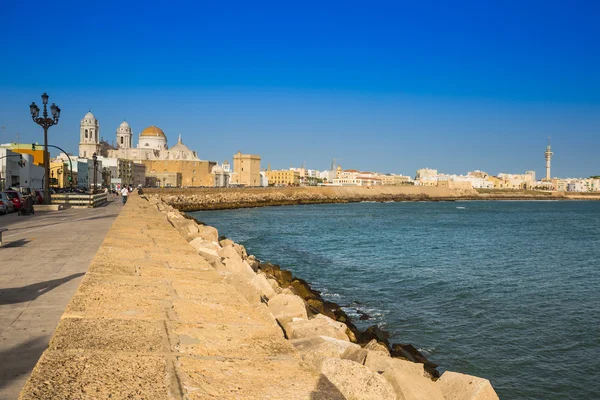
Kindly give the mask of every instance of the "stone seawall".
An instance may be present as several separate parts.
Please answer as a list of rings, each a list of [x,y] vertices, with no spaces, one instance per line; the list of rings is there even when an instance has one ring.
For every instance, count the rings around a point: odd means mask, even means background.
[[[311,307],[292,284],[284,288],[281,270],[262,265],[241,246],[228,240],[219,240],[217,229],[195,223],[157,197],[133,195],[116,220],[99,250],[77,292],[71,300],[47,349],[40,359],[21,394],[23,399],[304,399],[498,399],[488,380],[447,371],[437,381],[418,363],[390,356],[388,347],[375,340],[361,346],[353,342],[353,332],[345,325]]]
[[[452,200],[472,197],[478,194],[473,190],[454,190],[446,188],[405,186],[380,186],[378,187],[279,187],[257,188],[201,188],[179,189],[144,189],[145,193],[154,194],[159,194],[164,201],[182,211],[208,210],[253,207],[304,204],[331,203],[341,203],[367,201],[401,201]]]
[[[160,195],[163,201],[181,211],[209,210],[305,204],[336,203],[342,203],[366,201],[444,201],[467,200],[568,200],[573,199],[600,200],[600,195],[576,195],[557,192],[513,191],[509,190],[479,191],[472,189],[452,189],[440,187],[388,186],[378,187],[280,187],[258,188],[188,188],[144,189],[144,193]]]

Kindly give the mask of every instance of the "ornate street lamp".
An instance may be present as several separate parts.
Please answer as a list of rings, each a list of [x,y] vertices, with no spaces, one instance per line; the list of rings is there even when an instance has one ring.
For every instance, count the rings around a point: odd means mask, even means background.
[[[94,172],[93,183],[93,194],[96,194],[97,176],[97,154],[95,153],[94,152],[92,157],[93,161]]]
[[[44,204],[50,204],[51,200],[50,197],[50,170],[48,146],[48,138],[47,134],[48,128],[58,123],[60,115],[61,109],[53,103],[50,107],[52,118],[49,118],[47,110],[47,105],[49,96],[44,92],[41,97],[44,105],[43,116],[39,118],[40,109],[33,101],[30,107],[30,113],[34,122],[43,127],[44,131],[44,164],[45,174],[43,191],[44,191]]]

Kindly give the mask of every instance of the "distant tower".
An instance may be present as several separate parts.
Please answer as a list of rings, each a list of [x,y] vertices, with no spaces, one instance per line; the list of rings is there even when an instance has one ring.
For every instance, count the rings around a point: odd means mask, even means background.
[[[132,148],[132,130],[129,124],[124,120],[120,125],[116,132],[117,144],[117,149],[125,149]]]
[[[551,151],[550,138],[549,136],[548,138],[548,144],[545,152],[546,168],[546,181],[550,181],[551,179],[551,157],[555,154]]]
[[[87,158],[91,158],[94,152],[100,155],[101,150],[101,146],[99,142],[99,122],[91,112],[88,112],[80,122],[80,134],[79,153],[79,157]]]
[[[222,165],[223,171],[227,173],[231,173],[231,168],[229,162],[226,160],[225,159]]]

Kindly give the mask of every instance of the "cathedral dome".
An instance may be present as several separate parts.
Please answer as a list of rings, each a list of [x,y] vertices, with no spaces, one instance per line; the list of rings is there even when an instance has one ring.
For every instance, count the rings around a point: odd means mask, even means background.
[[[182,143],[181,135],[180,134],[178,141],[178,143],[170,148],[170,151],[174,151],[191,152],[191,151],[187,146]]]
[[[94,115],[90,110],[88,113],[87,112],[83,119],[87,119],[94,120],[96,119]]]
[[[171,159],[181,159],[185,160],[190,159],[198,159],[196,152],[190,150],[187,146],[182,143],[181,135],[179,135],[178,143],[169,149]]]
[[[146,128],[141,132],[140,136],[143,137],[145,136],[150,137],[163,137],[167,138],[163,131],[159,128],[155,126],[151,126]]]
[[[123,121],[120,125],[120,127],[127,128],[131,127],[130,126],[126,121]]]

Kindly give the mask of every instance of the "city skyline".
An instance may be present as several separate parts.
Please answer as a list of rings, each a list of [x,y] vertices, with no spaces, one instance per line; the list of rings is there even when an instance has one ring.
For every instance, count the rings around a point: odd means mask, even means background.
[[[413,175],[417,169],[427,167],[458,174],[477,169],[492,173],[521,173],[531,169],[543,177],[545,164],[543,154],[548,135],[553,141],[552,175],[559,177],[585,177],[599,174],[600,112],[599,44],[592,39],[600,35],[600,28],[592,23],[600,8],[594,2],[581,2],[580,8],[533,2],[524,7],[515,2],[487,5],[470,3],[459,12],[451,7],[383,4],[379,7],[360,8],[350,2],[342,10],[332,5],[317,7],[309,4],[301,9],[275,5],[254,8],[241,3],[232,13],[217,5],[193,4],[185,14],[172,7],[138,9],[122,4],[116,16],[109,2],[102,5],[57,6],[46,13],[51,28],[40,35],[41,16],[31,15],[22,4],[7,5],[7,23],[0,27],[3,37],[14,38],[1,45],[6,61],[0,65],[0,127],[0,142],[14,141],[43,143],[40,129],[29,120],[28,105],[46,91],[62,109],[61,123],[49,130],[50,142],[76,154],[79,120],[91,109],[101,122],[101,135],[110,142],[123,118],[130,123],[136,135],[151,124],[161,127],[174,145],[177,135],[204,160],[228,161],[236,151],[259,155],[275,168],[306,165],[318,170],[327,169],[334,157],[345,167]],[[54,50],[53,34],[61,44],[40,63],[32,49],[45,45]],[[145,29],[144,20],[161,20],[160,30]]]

